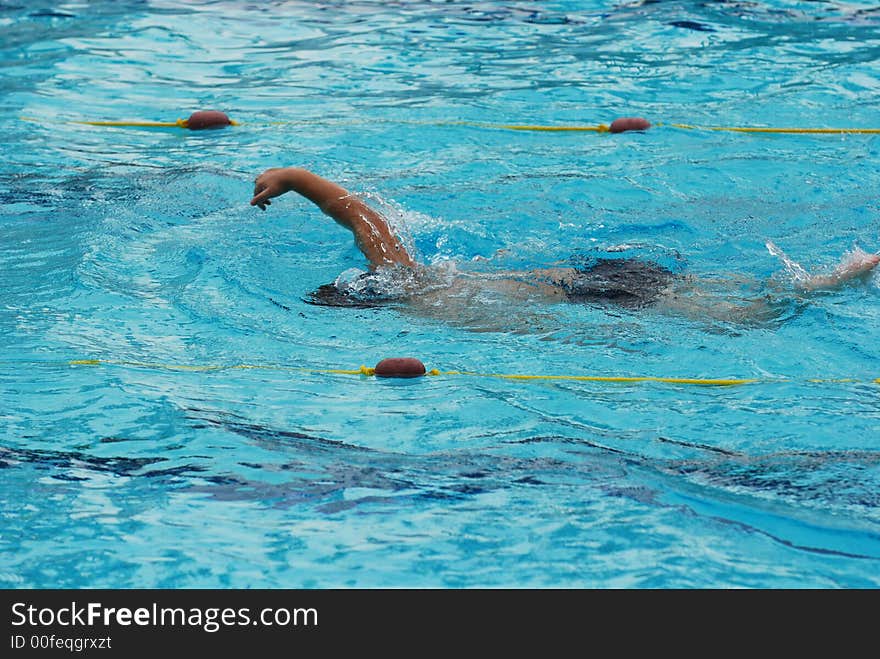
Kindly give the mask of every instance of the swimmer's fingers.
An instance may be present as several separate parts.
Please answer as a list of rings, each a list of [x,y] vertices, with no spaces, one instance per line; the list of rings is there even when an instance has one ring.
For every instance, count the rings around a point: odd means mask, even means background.
[[[280,196],[292,189],[289,179],[289,174],[292,168],[270,168],[258,176],[254,182],[254,195],[250,203],[264,210],[266,206],[270,205],[269,199]]]
[[[261,185],[258,181],[255,187],[254,197],[253,197],[249,205],[257,206],[263,210],[265,210],[267,205],[271,205],[270,197],[276,196],[270,187]]]

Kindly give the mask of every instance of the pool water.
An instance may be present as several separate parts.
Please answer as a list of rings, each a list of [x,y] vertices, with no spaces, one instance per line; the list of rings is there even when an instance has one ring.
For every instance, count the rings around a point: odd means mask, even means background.
[[[128,2],[1,2],[0,303],[0,586],[11,588],[326,588],[330,587],[845,588],[880,587],[880,293],[877,276],[805,299],[792,295],[794,270],[769,251],[768,241],[810,272],[828,271],[852,247],[880,250],[880,140],[872,134],[749,134],[670,125],[880,128],[880,12],[868,2],[378,2]],[[772,290],[737,282],[773,280],[784,302],[773,318],[747,322],[571,304],[517,306],[487,295],[456,308],[416,314],[401,304],[362,309],[317,307],[303,301],[314,288],[367,267],[348,233],[299,196],[287,195],[263,212],[248,205],[255,176],[267,167],[304,166],[347,187],[382,209],[420,260],[441,267],[495,273],[613,255],[650,259],[697,278],[721,278],[720,302]],[[174,121],[200,109],[222,109],[242,125],[215,131],[91,126],[76,121]],[[645,116],[655,125],[645,133],[511,132],[504,124],[599,125],[620,116]],[[497,378],[490,374],[756,379],[741,386]],[[393,356],[415,356],[442,374],[410,381],[343,373]]]

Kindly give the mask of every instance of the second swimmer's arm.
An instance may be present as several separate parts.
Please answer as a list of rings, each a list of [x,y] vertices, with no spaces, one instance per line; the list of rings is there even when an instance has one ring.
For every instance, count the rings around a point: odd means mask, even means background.
[[[394,235],[384,217],[361,200],[340,186],[305,169],[293,167],[268,169],[257,177],[251,204],[265,210],[266,206],[271,205],[270,199],[293,190],[311,201],[338,223],[352,231],[356,244],[373,266],[398,265],[413,266],[414,262],[399,239]]]

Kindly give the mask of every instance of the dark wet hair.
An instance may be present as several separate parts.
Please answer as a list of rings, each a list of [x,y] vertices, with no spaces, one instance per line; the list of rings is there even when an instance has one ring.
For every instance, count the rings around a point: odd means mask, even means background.
[[[629,258],[613,259],[597,258],[590,260],[576,268],[577,274],[570,283],[564,286],[565,292],[570,301],[591,304],[612,304],[626,308],[637,309],[647,306],[656,301],[672,281],[674,274],[671,270],[655,262]]]
[[[389,302],[388,298],[359,293],[347,288],[341,288],[332,283],[322,285],[302,299],[307,303],[318,306],[355,308],[374,308],[383,306]]]

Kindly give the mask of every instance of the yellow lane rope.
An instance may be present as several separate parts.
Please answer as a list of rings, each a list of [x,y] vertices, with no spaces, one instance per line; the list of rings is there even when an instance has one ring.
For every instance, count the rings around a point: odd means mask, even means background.
[[[367,122],[343,121],[338,122],[343,125],[353,125],[359,123],[389,123],[430,126],[462,126],[487,129],[519,131],[556,132],[584,132],[607,133],[611,131],[607,124],[589,125],[543,125],[521,124],[502,124],[466,121],[436,121],[380,120]],[[655,123],[655,127],[669,127],[685,130],[708,131],[720,131],[763,134],[880,134],[880,128],[809,128],[787,127],[711,126],[704,126],[679,123]],[[173,122],[140,121],[43,120],[22,115],[21,120],[45,124],[62,123],[106,127],[163,128],[188,128],[188,119],[179,119]],[[231,126],[278,125],[299,125],[311,123],[326,124],[326,120],[279,121],[269,122],[241,122],[230,120]]]
[[[403,120],[350,121],[343,120],[336,123],[343,125],[352,125],[372,123],[389,123],[428,126],[463,126],[477,128],[519,131],[573,132],[610,132],[609,126],[602,124],[594,126],[571,126],[496,124],[466,121],[427,121]],[[188,119],[178,119],[173,122],[148,121],[72,120],[48,121],[22,115],[21,120],[35,123],[50,124],[61,123],[102,127],[165,128],[188,128]],[[335,123],[324,120],[277,121],[263,122],[241,122],[230,120],[231,126],[273,126],[314,124],[325,125]]]
[[[451,376],[484,377],[520,381],[572,381],[606,383],[643,383],[648,382],[681,385],[716,386],[733,386],[764,383],[791,383],[796,381],[789,378],[694,378],[643,376],[550,375],[509,374],[505,373],[483,373],[463,371],[441,371],[437,369],[431,369],[425,374],[431,376]],[[349,375],[375,376],[375,369],[364,365],[357,369],[324,369],[267,364],[196,365],[90,359],[81,359],[62,362],[35,362],[31,364],[59,364],[69,366],[115,366],[163,370],[195,372],[206,372],[230,370],[267,370]],[[859,383],[868,382],[880,385],[880,378],[869,380],[854,378],[827,379],[823,378],[810,378],[803,381],[810,383]],[[22,362],[13,362],[19,366]]]
[[[610,127],[604,124],[594,125],[540,125],[518,124],[503,124],[458,120],[445,120],[441,121],[394,119],[386,120],[378,119],[373,121],[327,120],[301,120],[297,121],[247,122],[247,125],[271,125],[275,126],[313,124],[318,125],[353,125],[383,123],[406,125],[441,127],[448,126],[460,126],[485,129],[494,129],[518,131],[573,132],[610,132]],[[245,125],[241,122],[235,125]]]
[[[438,122],[433,125],[459,125],[478,128],[495,129],[517,131],[567,132],[592,132],[603,133],[610,132],[609,126],[604,124],[594,125],[530,125],[508,124],[497,124],[459,121],[461,122]]]
[[[688,130],[723,131],[749,133],[801,134],[880,134],[880,129],[872,128],[799,128],[761,127],[737,127],[703,126],[670,123],[666,125],[676,128]],[[664,124],[656,124],[660,127]]]
[[[100,127],[126,127],[149,128],[188,128],[189,123],[187,119],[178,119],[173,122],[143,121],[97,121],[77,120],[47,121],[32,117],[22,116],[19,118],[25,121],[44,124],[62,123],[95,126]],[[230,120],[230,125],[237,126],[243,125],[239,122]]]
[[[686,378],[643,376],[588,376],[566,375],[535,375],[513,374],[490,374],[454,371],[441,372],[442,375],[458,375],[476,377],[488,377],[515,380],[531,381],[532,380],[601,382],[606,383],[628,383],[655,382],[671,384],[681,384],[711,386],[733,386],[760,382],[756,379],[728,379],[706,378]]]

